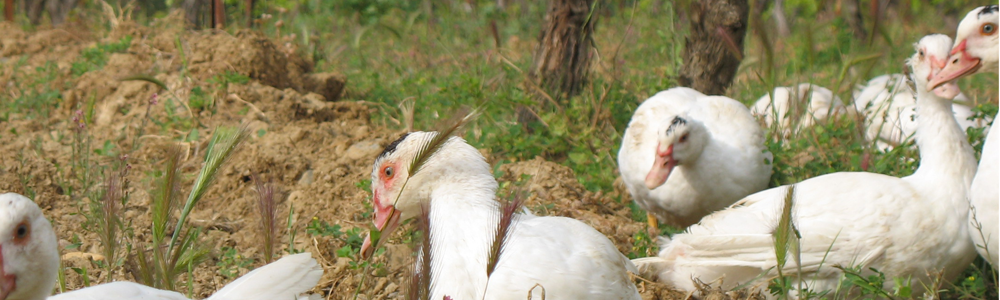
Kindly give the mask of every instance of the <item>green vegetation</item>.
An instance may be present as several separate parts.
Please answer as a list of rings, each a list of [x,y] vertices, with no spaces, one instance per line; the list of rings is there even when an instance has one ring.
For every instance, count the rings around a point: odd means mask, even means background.
[[[132,40],[132,36],[127,36],[118,41],[106,44],[100,43],[93,47],[85,49],[81,52],[80,59],[72,64],[71,71],[74,76],[79,76],[85,73],[103,68],[107,64],[110,53],[120,53],[128,50],[131,45]]]

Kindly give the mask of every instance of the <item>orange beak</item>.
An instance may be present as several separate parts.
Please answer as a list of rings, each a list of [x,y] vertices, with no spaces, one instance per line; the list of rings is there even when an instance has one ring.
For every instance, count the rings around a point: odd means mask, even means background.
[[[661,149],[661,145],[658,143],[657,148],[656,158],[652,167],[646,177],[645,182],[646,187],[651,190],[660,186],[666,182],[673,168],[677,165],[677,161],[673,157],[673,145],[668,146],[666,149]]]
[[[930,81],[927,87],[928,91],[932,90],[947,82],[977,72],[981,66],[981,58],[972,57],[966,52],[967,44],[967,40],[962,40],[952,51],[945,66]]]

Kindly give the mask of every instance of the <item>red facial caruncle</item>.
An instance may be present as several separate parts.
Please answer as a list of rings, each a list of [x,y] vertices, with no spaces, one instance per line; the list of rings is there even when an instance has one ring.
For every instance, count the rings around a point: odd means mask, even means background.
[[[0,299],[6,299],[11,292],[16,288],[16,275],[12,274],[7,274],[5,267],[3,252],[3,244],[0,244]],[[22,221],[13,229],[11,243],[15,246],[22,246],[26,244],[30,237],[30,224],[26,221]]]

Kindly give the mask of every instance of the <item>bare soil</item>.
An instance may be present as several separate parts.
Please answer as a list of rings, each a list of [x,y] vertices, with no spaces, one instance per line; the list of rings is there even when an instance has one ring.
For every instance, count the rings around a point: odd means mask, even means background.
[[[335,73],[312,74],[312,62],[298,56],[293,44],[274,40],[255,32],[186,31],[169,20],[147,27],[125,22],[103,35],[70,28],[42,29],[30,33],[0,22],[0,77],[3,93],[12,97],[23,93],[16,80],[32,76],[38,66],[55,61],[59,76],[47,84],[69,87],[60,90],[61,101],[47,118],[29,118],[28,112],[12,112],[0,127],[0,192],[36,193],[35,199],[55,225],[66,267],[86,268],[93,283],[134,279],[120,269],[108,275],[94,261],[103,257],[97,234],[84,228],[87,199],[74,199],[66,187],[81,188],[71,173],[75,129],[90,137],[92,147],[99,148],[108,140],[119,155],[111,156],[92,155],[94,166],[109,166],[128,152],[130,195],[122,214],[131,223],[138,237],[149,243],[151,173],[162,168],[166,146],[178,145],[184,149],[182,192],[186,194],[201,165],[201,158],[214,127],[245,124],[252,136],[228,163],[189,219],[192,225],[204,228],[203,246],[213,250],[213,258],[194,271],[193,286],[194,298],[204,298],[231,280],[221,275],[217,264],[222,246],[238,249],[240,256],[255,259],[242,273],[263,264],[259,219],[251,172],[273,181],[285,192],[278,205],[279,224],[292,211],[295,248],[314,253],[326,271],[314,292],[330,299],[382,299],[401,299],[411,251],[398,234],[389,240],[387,253],[374,259],[386,267],[363,277],[360,269],[351,267],[351,258],[338,258],[335,251],[344,245],[339,239],[306,234],[306,225],[315,218],[347,228],[369,227],[369,192],[357,186],[370,176],[370,164],[382,148],[401,134],[400,130],[373,123],[371,116],[379,112],[378,107],[357,102],[337,101],[345,87],[344,77]],[[570,167],[539,159],[503,165],[500,181],[531,191],[527,206],[539,214],[577,218],[607,235],[624,254],[632,251],[634,235],[646,227],[630,218],[627,195],[621,187],[606,193],[589,192],[577,181]],[[128,34],[133,39],[127,52],[110,54],[106,67],[75,77],[69,69],[82,50],[97,44],[117,41]],[[682,299],[688,296],[637,278],[645,299]],[[181,104],[196,86],[214,94],[216,100],[211,107],[197,110]],[[251,77],[247,84],[231,84],[223,91],[209,80],[227,71]],[[120,80],[138,74],[150,74],[169,88],[169,93],[149,82]],[[72,290],[84,286],[81,275],[67,270],[67,287]],[[93,114],[82,128],[73,119],[92,102]],[[281,229],[281,248],[287,248],[288,233]]]

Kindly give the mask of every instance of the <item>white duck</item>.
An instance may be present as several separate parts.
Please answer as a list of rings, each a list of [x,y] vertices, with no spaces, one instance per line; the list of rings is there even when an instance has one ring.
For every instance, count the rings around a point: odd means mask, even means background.
[[[918,90],[920,166],[913,175],[903,178],[863,172],[839,172],[808,179],[795,185],[793,219],[800,235],[802,283],[809,289],[817,292],[836,289],[841,272],[833,266],[861,267],[863,277],[871,274],[870,267],[885,273],[886,278],[908,278],[917,296],[925,286],[919,282],[930,283],[929,275],[941,270],[944,280],[950,281],[960,274],[975,256],[974,246],[968,238],[967,218],[969,207],[966,194],[976,167],[972,150],[950,111],[950,101],[926,92],[926,84],[932,74],[930,60],[917,53],[909,61]],[[727,209],[705,217],[701,222],[663,244],[659,256],[634,261],[645,274],[652,273],[661,281],[678,288],[694,292],[693,278],[727,288],[756,280],[758,275],[766,272],[763,282],[775,275],[776,262],[772,234],[777,226],[787,187],[779,187],[750,195]],[[783,270],[786,275],[800,273],[795,261],[791,259]],[[885,288],[892,289],[893,281],[888,279]]]
[[[996,73],[1000,66],[998,50],[998,20],[1000,20],[1000,8],[996,5],[989,5],[976,8],[969,12],[965,18],[960,22],[956,32],[956,43],[951,52],[947,64],[930,82],[927,88],[932,89],[960,77],[971,74],[991,72]]]
[[[976,249],[996,270],[998,267],[998,254],[1000,250],[998,246],[998,236],[1000,232],[998,224],[1000,204],[1000,189],[997,184],[1000,180],[1000,144],[1000,134],[991,131],[986,138],[978,170],[973,180],[970,190],[971,205],[975,208],[969,216],[970,228],[969,233],[973,241],[977,245]]]
[[[743,104],[730,98],[719,96],[706,96],[690,88],[678,87],[658,93],[641,104],[636,110],[624,134],[618,157],[619,168],[623,181],[636,203],[647,212],[650,227],[657,228],[657,217],[671,225],[685,227],[695,223],[705,215],[723,208],[743,197],[766,188],[770,178],[772,154],[764,147],[764,132]]]
[[[757,100],[750,110],[753,115],[763,119],[768,128],[774,125],[777,119],[778,129],[786,136],[824,121],[832,115],[838,115],[848,113],[849,109],[845,106],[840,98],[834,95],[832,91],[823,87],[808,83],[803,83],[793,87],[777,87],[772,93],[766,94]]]
[[[489,166],[480,152],[458,137],[451,137],[407,180],[410,163],[423,146],[439,133],[433,132],[414,132],[405,135],[385,148],[375,161],[372,174],[372,187],[376,225],[386,237],[401,221],[415,217],[420,213],[422,205],[429,205],[431,248],[431,299],[443,299],[445,295],[453,299],[523,299],[530,293],[539,300],[544,292],[544,299],[641,299],[627,272],[636,268],[604,235],[580,221],[562,217],[543,217],[519,214],[515,215],[507,243],[493,274],[487,279],[486,264],[500,213],[500,203],[495,197],[498,186]],[[370,235],[363,244],[362,253],[372,253]],[[537,284],[543,288],[533,288]]]
[[[71,300],[138,300],[142,299],[187,300],[185,296],[177,292],[162,290],[131,282],[122,281],[103,284],[64,293],[49,297],[54,287],[60,259],[57,247],[56,236],[51,225],[34,202],[18,193],[0,194],[0,300],[38,300],[42,299]],[[257,299],[261,300],[282,299],[292,300],[316,285],[324,271],[307,252],[289,256],[254,270],[230,283],[207,299],[217,300]]]
[[[904,144],[913,139],[917,126],[917,122],[915,118],[916,104],[914,93],[906,82],[906,77],[901,74],[888,74],[871,79],[866,86],[855,94],[854,107],[856,111],[863,112],[866,119],[866,136],[869,141],[874,141],[879,149],[885,150]],[[944,67],[952,41],[950,37],[942,34],[934,34],[923,37],[918,44],[918,51],[923,51],[930,57],[935,73]],[[979,122],[968,119],[974,116],[972,109],[962,104],[954,103],[952,109],[957,120],[963,131],[970,127],[981,127],[986,126],[986,122]],[[940,97],[949,98],[957,92],[953,99],[967,104],[970,100],[963,93],[947,89],[956,87],[948,84],[932,91]]]
[[[961,21],[957,30],[957,42],[945,67],[931,84],[942,84],[969,74],[982,73],[998,73],[998,44],[997,25],[1000,20],[1000,8],[996,5],[975,8]],[[987,259],[996,270],[998,266],[998,233],[998,223],[1000,200],[1000,189],[997,184],[1000,180],[1000,134],[990,130],[986,138],[978,170],[970,188],[970,196],[974,214],[970,214],[969,218],[971,226],[970,233],[980,255]]]

